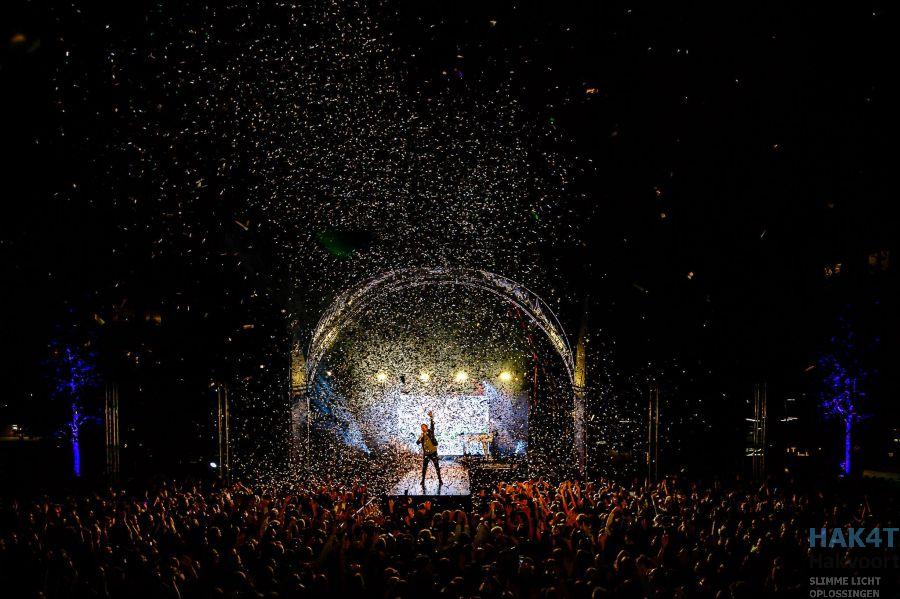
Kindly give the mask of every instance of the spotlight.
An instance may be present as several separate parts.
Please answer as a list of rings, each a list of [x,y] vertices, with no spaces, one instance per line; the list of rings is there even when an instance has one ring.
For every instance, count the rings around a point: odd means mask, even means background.
[[[217,464],[217,463],[213,461],[209,463],[210,468],[212,469],[216,469],[218,465]]]
[[[387,374],[383,372],[378,372],[380,373],[377,373],[375,379],[379,382],[385,382],[387,378]]]
[[[430,380],[430,374],[424,371],[419,374],[419,380],[423,383],[428,383]]]
[[[455,373],[454,380],[459,383],[465,382],[468,378],[468,374],[464,370],[460,370]]]
[[[508,382],[512,380],[512,374],[508,371],[502,371],[499,375],[500,380],[504,382]]]

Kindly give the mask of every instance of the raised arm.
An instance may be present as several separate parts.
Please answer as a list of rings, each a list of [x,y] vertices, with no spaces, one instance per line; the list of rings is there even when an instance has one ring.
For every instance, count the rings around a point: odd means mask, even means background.
[[[435,428],[433,416],[433,412],[429,410],[428,414],[430,423],[430,429],[433,434],[435,432]]]

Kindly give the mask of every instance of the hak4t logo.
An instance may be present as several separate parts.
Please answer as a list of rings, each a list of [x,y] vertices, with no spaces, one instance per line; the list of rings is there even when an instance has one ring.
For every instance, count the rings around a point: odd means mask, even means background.
[[[860,528],[849,528],[845,529],[837,528],[830,530],[823,528],[819,529],[809,528],[809,544],[811,548],[821,547],[826,548],[881,547],[883,543],[887,548],[893,548],[895,535],[900,529],[896,527],[889,528],[874,528],[870,529]]]

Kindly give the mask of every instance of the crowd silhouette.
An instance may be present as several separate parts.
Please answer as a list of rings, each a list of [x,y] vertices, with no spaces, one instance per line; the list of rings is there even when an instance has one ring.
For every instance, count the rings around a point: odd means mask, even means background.
[[[671,476],[657,484],[623,486],[607,481],[550,483],[540,479],[501,483],[472,495],[470,509],[447,509],[407,497],[389,498],[373,494],[363,485],[316,484],[267,492],[240,484],[225,485],[166,482],[138,492],[108,489],[101,493],[27,500],[4,498],[0,504],[0,594],[12,597],[306,597],[554,597],[755,597],[803,591],[809,527],[891,525],[894,503],[873,511],[867,496],[806,492],[772,483],[699,484]]]

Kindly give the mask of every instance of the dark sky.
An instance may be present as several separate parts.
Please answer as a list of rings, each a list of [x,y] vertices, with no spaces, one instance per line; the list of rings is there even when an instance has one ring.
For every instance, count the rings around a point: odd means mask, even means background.
[[[675,362],[710,375],[723,386],[769,378],[796,389],[842,313],[852,313],[879,347],[872,358],[875,369],[897,357],[897,221],[889,212],[894,144],[889,140],[887,82],[895,70],[888,58],[888,15],[879,2],[818,3],[801,8],[780,2],[733,5],[680,2],[652,8],[613,2],[453,2],[394,2],[371,9],[405,60],[408,80],[421,86],[447,72],[486,83],[511,79],[532,118],[552,121],[564,140],[556,149],[592,167],[574,182],[571,218],[581,226],[577,238],[547,244],[567,284],[560,312],[571,333],[577,330],[581,299],[589,295],[594,339],[615,338],[623,370],[646,361]],[[166,4],[116,3],[114,8],[12,1],[0,8],[0,110],[6,158],[2,163],[3,217],[0,226],[4,408],[16,418],[35,409],[28,393],[42,394],[41,364],[48,340],[78,326],[86,336],[100,335],[99,348],[115,354],[107,368],[123,377],[166,379],[172,388],[187,380],[198,389],[281,338],[279,273],[269,272],[266,240],[222,234],[214,250],[232,257],[188,266],[173,258],[151,258],[153,231],[122,230],[123,211],[106,194],[105,175],[80,142],[105,125],[62,110],[56,85],[66,51],[101,57],[114,40],[144,39],[147,14],[166,14]],[[101,73],[74,83],[89,107],[114,103]],[[94,316],[130,322],[115,334],[103,333]],[[231,339],[249,317],[260,324],[237,341]],[[142,354],[142,364],[121,365],[128,351]],[[276,289],[264,298],[250,298],[252,289]]]

